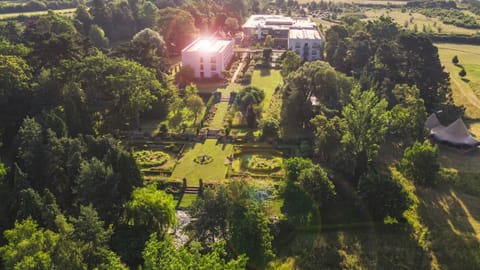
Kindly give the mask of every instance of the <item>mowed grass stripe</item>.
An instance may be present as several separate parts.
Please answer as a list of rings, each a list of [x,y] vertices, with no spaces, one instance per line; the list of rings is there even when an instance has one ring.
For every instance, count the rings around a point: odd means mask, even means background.
[[[451,80],[451,84],[454,100],[456,104],[465,106],[466,110],[466,116],[475,119],[480,119],[480,46],[463,44],[441,43],[436,43],[435,45],[439,50],[439,54],[441,62],[445,67],[446,71],[450,73]],[[466,80],[462,80],[458,73],[462,68],[452,63],[452,59],[456,54],[459,59],[459,65],[462,65],[465,69],[467,73]]]

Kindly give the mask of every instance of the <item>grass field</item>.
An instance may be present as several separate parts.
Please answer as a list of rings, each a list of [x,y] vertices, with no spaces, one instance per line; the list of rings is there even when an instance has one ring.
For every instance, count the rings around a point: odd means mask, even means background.
[[[370,4],[383,5],[387,6],[388,5],[393,6],[402,5],[406,4],[407,1],[398,1],[392,0],[394,1],[376,0],[331,0],[331,2],[338,3],[345,3],[352,4],[350,3],[363,4]],[[298,0],[298,4],[299,2],[300,4],[312,2],[314,0]],[[324,1],[327,2],[329,1]]]
[[[337,23],[330,21],[325,20],[318,18],[312,18],[312,21],[320,25],[321,23],[323,32],[324,32],[329,28],[334,25],[337,25]]]
[[[408,29],[413,30],[416,24],[419,32],[422,32],[424,26],[429,29],[434,33],[439,33],[439,28],[441,29],[441,33],[452,34],[466,34],[468,35],[477,33],[479,31],[471,29],[463,28],[452,25],[442,23],[439,19],[435,18],[429,18],[421,14],[417,13],[413,13],[410,15],[408,11],[403,13],[398,9],[389,10],[385,9],[370,9],[363,12],[368,18],[363,20],[377,19],[381,16],[387,16],[391,17],[402,27],[404,27],[405,22],[408,22]],[[412,16],[414,21],[410,22],[410,21]]]
[[[184,178],[186,178],[189,186],[198,186],[198,181],[201,177],[205,183],[214,183],[223,180],[225,177],[227,166],[225,163],[227,156],[231,155],[233,148],[231,144],[217,144],[217,139],[208,139],[203,143],[196,143],[192,149],[188,150],[178,162],[172,174],[171,178],[177,181],[180,181]],[[195,157],[206,155],[213,157],[213,161],[210,163],[202,165],[194,162]]]
[[[222,129],[223,127],[223,120],[228,110],[228,102],[220,102],[216,104],[215,105],[215,106],[217,109],[214,116],[212,121],[209,124],[209,128],[214,129]]]
[[[198,197],[198,194],[190,194],[186,193],[182,195],[181,201],[178,207],[180,209],[186,209],[190,207]]]
[[[27,17],[44,15],[48,13],[48,11],[36,11],[34,12],[12,13],[10,13],[0,14],[0,20],[5,19],[14,18],[20,16],[27,16]],[[62,15],[69,16],[73,16],[74,12],[75,12],[76,8],[69,8],[71,9],[51,10],[54,12]]]
[[[263,112],[267,111],[270,106],[273,94],[276,87],[282,83],[282,77],[279,70],[269,69],[261,69],[256,71],[255,69],[252,77],[252,81],[251,86],[257,87],[265,92],[265,98],[263,102]]]
[[[466,116],[473,119],[480,119],[480,46],[459,44],[443,43],[436,43],[437,48],[438,46],[440,59],[445,68],[450,74],[454,100],[456,104],[465,106],[466,110]],[[452,59],[456,54],[459,59],[459,64],[463,65],[468,75],[463,80],[457,73],[462,69],[452,63]]]

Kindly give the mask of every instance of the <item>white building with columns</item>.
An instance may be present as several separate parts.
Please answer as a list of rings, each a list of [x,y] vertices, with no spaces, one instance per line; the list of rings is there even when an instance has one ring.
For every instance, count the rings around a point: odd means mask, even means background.
[[[182,66],[190,66],[194,71],[195,78],[221,78],[223,72],[233,56],[234,50],[234,39],[220,39],[212,37],[201,37],[198,38],[182,50]]]

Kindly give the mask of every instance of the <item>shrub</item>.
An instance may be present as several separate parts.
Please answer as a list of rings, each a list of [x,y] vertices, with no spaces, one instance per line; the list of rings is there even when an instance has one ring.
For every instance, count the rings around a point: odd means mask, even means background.
[[[280,170],[282,165],[282,161],[281,158],[268,156],[260,155],[252,155],[250,159],[251,160],[247,160],[246,168],[250,170],[263,172],[276,171]]]
[[[169,155],[168,154],[161,151],[142,150],[140,151],[134,151],[133,155],[138,165],[139,165],[144,168],[160,166],[164,164],[168,161],[169,157]]]
[[[456,54],[452,59],[452,63],[454,64],[458,64],[459,62],[458,56]]]
[[[436,183],[437,179],[438,172],[440,168],[437,158],[438,154],[438,147],[431,145],[428,141],[422,142],[424,143],[417,142],[411,147],[407,148],[401,161],[401,166],[403,174],[408,178],[412,179],[416,183],[423,185],[432,185]]]
[[[360,196],[367,206],[373,218],[380,221],[384,220],[387,216],[399,220],[403,220],[403,212],[407,210],[413,203],[406,189],[402,186],[400,182],[393,179],[390,175],[382,174],[378,174],[370,171],[368,174],[364,175],[360,178],[358,192]]]

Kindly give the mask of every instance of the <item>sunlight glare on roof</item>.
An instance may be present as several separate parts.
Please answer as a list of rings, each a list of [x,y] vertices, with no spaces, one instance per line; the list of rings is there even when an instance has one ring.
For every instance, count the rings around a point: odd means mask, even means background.
[[[203,39],[199,41],[198,46],[198,50],[201,51],[208,51],[210,48],[212,44],[212,40],[208,39]]]

